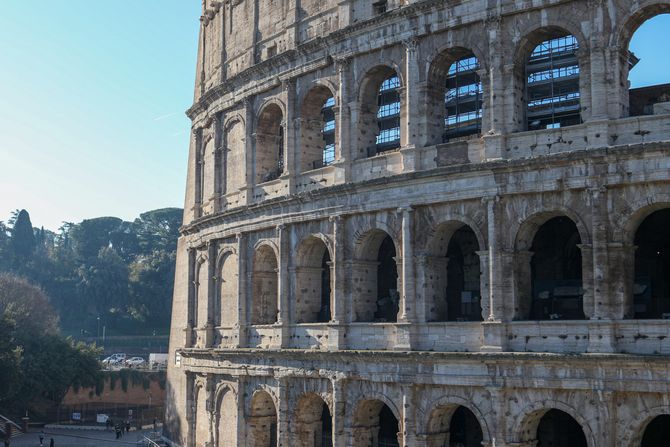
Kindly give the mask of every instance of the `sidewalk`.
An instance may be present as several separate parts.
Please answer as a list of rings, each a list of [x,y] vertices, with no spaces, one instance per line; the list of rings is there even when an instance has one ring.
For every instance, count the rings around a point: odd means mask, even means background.
[[[44,447],[48,447],[51,438],[53,437],[55,442],[55,447],[116,447],[134,445],[146,435],[148,436],[151,432],[150,430],[134,431],[127,433],[117,441],[114,431],[76,429],[78,430],[57,428],[45,429]],[[10,447],[39,447],[39,437],[40,431],[36,430],[19,436],[12,440]]]

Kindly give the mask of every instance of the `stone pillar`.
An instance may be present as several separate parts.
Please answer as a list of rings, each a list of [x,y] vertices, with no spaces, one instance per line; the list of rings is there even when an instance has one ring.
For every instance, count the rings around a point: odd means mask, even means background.
[[[223,114],[221,113],[217,113],[214,119],[214,174],[215,178],[214,185],[214,204],[213,208],[215,213],[223,210],[224,208],[223,197],[225,194],[227,170],[226,169],[226,162],[225,149],[223,146],[223,131],[222,126]]]
[[[332,266],[331,271],[332,296],[331,307],[331,321],[329,324],[328,348],[334,350],[342,349],[346,347],[346,341],[345,336],[346,332],[345,319],[345,295],[344,291],[346,274],[345,271],[344,252],[345,238],[344,229],[345,231],[344,219],[341,215],[331,216],[330,221],[332,226],[333,242],[333,257],[331,261]]]
[[[215,342],[215,326],[216,322],[215,317],[215,310],[216,306],[214,305],[216,297],[215,279],[216,273],[217,244],[213,241],[209,240],[207,243],[208,259],[208,274],[207,297],[207,320],[205,325],[204,344],[205,347],[213,347]]]
[[[335,157],[337,162],[343,163],[344,174],[341,180],[347,182],[351,181],[351,163],[355,156],[354,147],[352,143],[352,123],[358,122],[352,119],[352,113],[349,107],[349,96],[350,72],[351,58],[341,58],[336,60],[336,66],[338,75],[339,89],[338,99],[336,102],[337,111],[336,134],[336,152]]]
[[[503,281],[503,261],[500,238],[501,212],[500,196],[492,196],[483,198],[483,203],[486,207],[488,228],[487,232],[488,244],[488,263],[484,274],[488,277],[488,296],[484,296],[482,291],[482,303],[487,300],[489,313],[483,324],[484,343],[480,350],[490,352],[503,351],[505,343],[504,336],[504,329],[502,323],[504,317],[504,303],[507,296]]]
[[[612,314],[614,319],[621,319],[634,318],[634,284],[635,246],[617,242],[608,243],[608,259],[611,272],[610,292],[612,301]]]
[[[245,116],[245,162],[244,185],[241,190],[239,205],[243,206],[250,203],[253,195],[252,192],[255,185],[255,174],[254,163],[255,145],[254,130],[256,125],[255,120],[253,106],[253,100],[250,98],[245,98],[244,102]]]
[[[289,194],[295,194],[295,177],[298,170],[296,164],[296,151],[300,149],[296,147],[295,105],[296,103],[296,85],[294,80],[285,80],[282,84],[286,107],[286,114],[284,122],[284,171],[281,177],[286,179],[288,183],[288,190]]]
[[[345,386],[344,379],[340,378],[336,378],[332,380],[332,415],[333,419],[332,442],[333,447],[344,447],[347,443],[347,434],[345,431],[345,402],[346,398],[344,388]]]
[[[248,318],[247,314],[248,304],[247,292],[249,289],[249,276],[247,272],[248,266],[248,261],[247,234],[240,233],[236,235],[237,240],[238,264],[237,268],[238,272],[238,319],[235,327],[237,334],[237,347],[244,347],[248,344],[246,335]]]
[[[402,387],[403,391],[402,397],[403,403],[401,413],[401,419],[399,438],[399,443],[401,447],[415,447],[417,444],[416,434],[418,428],[416,418],[416,399],[414,387],[411,385],[405,385]]]
[[[417,86],[419,79],[419,70],[420,64],[418,60],[418,39],[414,38],[410,38],[402,42],[405,48],[404,87],[401,103],[401,130],[400,141],[402,149],[401,152],[403,160],[403,172],[413,171],[417,168],[416,163],[416,157],[415,144],[420,128],[419,110],[422,108]]]
[[[506,123],[505,104],[507,100],[505,92],[505,68],[503,56],[504,52],[502,47],[505,40],[502,36],[501,21],[501,17],[497,14],[487,19],[487,27],[489,47],[491,50],[489,53],[489,74],[481,78],[484,94],[483,111],[487,113],[487,117],[482,119],[482,133],[490,135],[498,135],[505,132],[506,128]]]
[[[490,290],[489,286],[490,276],[488,273],[490,268],[490,259],[488,250],[480,250],[475,253],[478,255],[480,263],[480,298],[481,312],[483,321],[486,321],[492,313],[491,307]]]
[[[277,408],[277,432],[278,447],[291,447],[289,443],[290,439],[289,426],[289,417],[292,413],[291,409],[289,409],[289,386],[287,377],[279,380],[278,388],[278,404],[279,408]]]
[[[415,255],[415,273],[417,280],[415,287],[415,292],[416,300],[415,304],[416,320],[417,323],[425,323],[427,320],[427,316],[429,312],[428,295],[427,270],[428,256],[423,253]]]
[[[398,319],[396,329],[397,338],[395,348],[402,350],[411,350],[414,344],[416,315],[416,297],[415,288],[414,265],[413,242],[412,238],[413,232],[413,211],[411,207],[404,207],[397,210],[402,215],[402,238],[401,279],[401,288]]]
[[[514,266],[514,281],[512,305],[510,318],[517,320],[528,320],[532,302],[531,267],[532,257],[534,253],[529,251],[516,251],[514,252],[509,252],[508,262]]]
[[[280,343],[281,348],[286,347],[289,342],[289,325],[290,321],[289,314],[289,274],[288,267],[290,255],[289,254],[289,229],[284,225],[278,225],[276,229],[279,251],[277,279],[278,312],[277,325],[281,326]]]
[[[594,319],[594,280],[593,276],[594,272],[593,263],[593,246],[590,244],[578,244],[578,247],[581,253],[582,259],[582,278],[583,300],[583,308],[586,319]]]

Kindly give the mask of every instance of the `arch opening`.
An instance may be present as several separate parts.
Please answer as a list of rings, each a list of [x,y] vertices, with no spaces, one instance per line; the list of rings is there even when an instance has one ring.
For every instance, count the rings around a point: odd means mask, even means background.
[[[312,236],[301,243],[298,249],[297,262],[295,270],[295,287],[296,293],[294,322],[299,323],[324,323],[330,321],[331,317],[332,285],[332,266],[329,249],[320,238]]]
[[[361,85],[360,102],[360,118],[358,122],[358,158],[370,157],[400,147],[400,115],[401,111],[400,88],[400,79],[396,71],[388,66],[377,66],[367,72]]]
[[[238,308],[237,304],[238,284],[238,275],[237,254],[231,253],[222,258],[217,276],[218,306],[216,310],[217,319],[216,324],[223,327],[231,327],[237,322]]]
[[[558,30],[543,32],[544,38],[530,53],[526,61],[525,69],[526,103],[526,129],[531,130],[560,128],[581,123],[580,96],[580,70],[577,53],[580,47],[575,36]]]
[[[225,133],[224,149],[225,165],[225,189],[224,193],[233,193],[244,187],[246,182],[245,175],[245,131],[244,124],[238,120],[229,125]]]
[[[380,401],[376,400],[362,402],[356,411],[354,423],[354,447],[399,447],[400,443],[399,439],[401,436],[398,420],[393,412],[387,405]]]
[[[265,244],[258,248],[254,254],[252,277],[252,291],[251,324],[259,325],[276,323],[278,316],[278,265],[276,256],[274,250]]]
[[[551,409],[545,413],[539,421],[536,433],[537,447],[587,447],[587,442],[582,428],[578,422],[571,416],[567,413],[556,409]]]
[[[302,397],[298,402],[292,433],[293,441],[289,444],[301,447],[332,447],[332,417],[328,406],[321,397],[315,394],[310,394]]]
[[[646,427],[642,438],[641,447],[661,447],[667,445],[668,439],[670,439],[670,415],[659,415],[652,420]]]
[[[378,264],[377,271],[377,290],[376,309],[374,315],[374,321],[381,322],[396,322],[399,308],[398,277],[395,245],[390,236],[386,236],[380,245],[378,252],[377,259]]]
[[[301,112],[300,129],[301,143],[300,166],[302,172],[331,165],[336,159],[336,144],[335,140],[336,130],[336,121],[334,109],[335,105],[335,99],[330,89],[324,86],[317,86],[310,91],[305,98]]]
[[[195,288],[196,290],[196,310],[195,317],[196,315],[195,327],[200,328],[209,322],[209,284],[208,263],[206,259],[201,259],[196,266],[197,271]]]
[[[670,62],[666,56],[666,49],[661,45],[654,43],[670,27],[670,5],[659,5],[640,12],[640,17],[633,18],[632,28],[634,32],[628,46],[628,51],[624,53],[623,68],[626,72],[624,78],[629,80],[628,101],[628,110],[630,116],[670,114],[670,78],[667,74],[670,69]]]
[[[260,114],[256,131],[256,159],[255,163],[256,171],[256,183],[262,183],[274,180],[283,174],[284,170],[284,131],[283,114],[281,108],[276,104],[269,104]]]
[[[472,411],[463,406],[450,405],[436,408],[432,413],[430,418],[426,445],[429,447],[478,447],[482,445],[483,437],[483,433],[478,420]]]
[[[653,212],[641,223],[635,235],[634,243],[637,248],[635,252],[635,278],[633,290],[634,296],[634,318],[641,319],[670,319],[670,230],[670,209],[664,209]]]
[[[479,60],[470,52],[456,61],[449,67],[446,79],[446,88],[444,96],[445,116],[442,142],[446,142],[456,139],[481,134],[483,92],[481,80],[478,72],[480,68]]]
[[[218,447],[235,447],[238,445],[236,437],[237,431],[237,405],[235,396],[232,391],[227,390],[219,397],[216,423],[217,443]]]
[[[277,414],[275,405],[270,394],[264,391],[259,391],[254,394],[251,401],[251,410],[248,419],[248,425],[247,436],[249,437],[247,445],[255,447],[278,447],[277,420]]]
[[[584,319],[582,277],[582,259],[580,247],[581,239],[576,224],[566,216],[559,216],[549,220],[539,227],[534,237],[531,249],[530,274],[531,296],[530,319],[535,320],[575,320]]]

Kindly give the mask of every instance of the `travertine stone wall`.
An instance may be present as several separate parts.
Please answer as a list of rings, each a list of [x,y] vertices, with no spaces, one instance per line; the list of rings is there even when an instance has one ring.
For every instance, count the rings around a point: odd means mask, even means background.
[[[321,446],[323,408],[329,409],[333,446],[378,445],[380,408],[388,407],[398,422],[398,444],[405,447],[442,445],[448,439],[452,415],[462,406],[475,415],[485,446],[536,446],[539,422],[552,408],[566,413],[580,425],[588,446],[639,446],[650,420],[670,413],[668,402],[670,363],[670,319],[636,319],[635,294],[636,235],[642,223],[655,212],[670,209],[670,116],[664,106],[652,107],[654,115],[629,117],[628,44],[636,28],[651,16],[670,11],[670,1],[487,0],[387,0],[385,8],[362,0],[203,0],[194,104],[186,113],[193,121],[182,233],[178,246],[170,344],[166,437],[179,446],[266,446],[273,441],[282,446]],[[536,44],[563,33],[577,37],[581,125],[528,132],[525,63]],[[534,240],[544,224],[556,217],[567,219],[577,228],[581,278],[581,320],[532,320]],[[478,58],[483,92],[481,134],[443,144],[445,79],[452,62],[471,54]],[[377,94],[380,83],[394,72],[400,79],[400,149],[375,153]],[[379,248],[386,236],[394,242],[398,297],[396,322],[377,319]],[[459,269],[465,290],[479,290],[481,321],[448,321],[449,269]],[[318,168],[322,148],[320,107],[330,95],[335,99],[335,162]],[[323,254],[328,252],[330,277],[329,322],[320,322]],[[448,258],[449,244],[457,239],[468,254],[464,264]]]

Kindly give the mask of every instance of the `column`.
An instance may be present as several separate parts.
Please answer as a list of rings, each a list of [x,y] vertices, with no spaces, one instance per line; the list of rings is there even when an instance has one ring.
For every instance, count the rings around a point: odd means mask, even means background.
[[[346,275],[345,270],[344,254],[345,236],[345,226],[344,217],[340,215],[330,217],[334,244],[333,245],[331,277],[332,289],[331,314],[331,321],[329,325],[329,331],[328,348],[333,350],[344,349],[346,345],[345,307],[344,309],[345,301],[344,287]]]
[[[404,350],[411,350],[415,343],[416,331],[416,297],[415,288],[414,265],[413,242],[412,238],[413,232],[413,211],[411,207],[398,208],[398,212],[402,217],[402,238],[401,242],[402,246],[401,272],[402,278],[399,308],[398,323],[396,327],[396,336],[397,336],[395,349]]]
[[[592,304],[591,323],[589,327],[589,352],[615,352],[616,336],[612,322],[612,303],[613,295],[610,286],[611,280],[608,255],[608,219],[607,190],[603,187],[596,187],[587,190],[591,212],[592,242],[592,257],[589,262],[583,262],[583,271],[582,278],[585,290],[591,288]]]
[[[237,335],[236,347],[243,347],[247,346],[246,333],[248,319],[247,314],[248,304],[247,293],[249,281],[247,269],[248,263],[247,235],[239,232],[236,236],[237,242],[238,264],[237,268],[238,272],[238,318],[235,327]]]
[[[253,194],[252,193],[255,182],[254,158],[255,148],[255,140],[254,136],[255,122],[253,100],[252,98],[245,98],[244,102],[245,114],[245,171],[244,176],[245,180],[244,185],[241,189],[240,200],[239,204],[242,206],[251,203]]]
[[[403,172],[410,172],[417,169],[416,150],[415,142],[419,132],[420,119],[419,118],[420,112],[425,106],[422,107],[417,86],[419,79],[419,63],[417,53],[418,39],[412,38],[402,42],[405,48],[405,76],[402,94],[401,107],[401,151],[403,162]]]
[[[195,310],[195,301],[197,298],[195,295],[195,276],[196,250],[193,248],[188,248],[188,285],[187,308],[187,314],[186,325],[184,328],[184,347],[192,347],[195,340],[194,334]]]
[[[289,389],[288,378],[280,378],[278,386],[278,404],[279,408],[277,408],[277,429],[278,433],[277,438],[279,447],[290,447],[289,442],[290,435],[289,430],[289,417],[292,413],[291,409],[289,409]]]
[[[488,159],[499,159],[503,157],[504,134],[507,130],[507,121],[513,119],[506,107],[509,101],[506,89],[506,77],[507,73],[505,70],[503,45],[505,41],[501,27],[501,17],[496,11],[486,22],[486,28],[488,33],[489,51],[490,57],[488,63],[490,69],[488,76],[482,78],[484,94],[483,103],[483,111],[487,116],[482,118],[482,125],[488,127],[482,127],[482,133],[485,137],[485,148],[483,158]]]
[[[223,210],[225,206],[223,202],[223,197],[225,194],[226,178],[227,174],[226,167],[226,154],[225,149],[223,146],[223,131],[222,126],[223,114],[219,113],[215,115],[214,132],[214,161],[215,189],[214,198],[215,196],[214,209],[215,213]]]
[[[341,58],[335,60],[338,75],[339,87],[339,97],[336,103],[337,110],[336,135],[337,139],[336,148],[336,162],[342,162],[344,171],[338,180],[345,182],[351,181],[351,163],[355,156],[353,152],[354,148],[351,137],[353,129],[351,128],[352,124],[358,121],[352,120],[349,101],[350,66],[351,62],[351,58]]]
[[[401,431],[398,436],[401,447],[413,447],[417,445],[416,432],[417,434],[416,417],[416,399],[414,387],[411,385],[404,385],[402,398],[403,404],[401,418],[402,416]]]
[[[334,378],[332,381],[332,404],[332,415],[333,419],[332,442],[333,447],[344,447],[347,443],[347,434],[345,430],[345,401],[346,399],[344,387],[345,387],[344,379],[340,378]]]
[[[284,171],[281,177],[286,179],[288,183],[288,194],[295,194],[295,177],[298,170],[296,166],[296,153],[299,149],[296,145],[295,107],[296,99],[296,86],[294,80],[290,79],[282,82],[286,107],[286,115],[284,118]]]
[[[504,336],[504,327],[502,323],[504,304],[506,293],[503,282],[502,258],[500,237],[501,205],[499,196],[492,196],[481,199],[487,210],[488,235],[488,264],[484,273],[488,276],[488,297],[484,296],[482,290],[482,303],[488,299],[489,313],[483,324],[484,341],[481,350],[491,352],[503,351],[505,345]]]
[[[277,325],[281,327],[280,340],[280,346],[283,348],[288,346],[289,340],[289,279],[288,262],[289,264],[289,230],[284,224],[276,226],[276,230],[279,250],[277,287],[278,289],[278,314]]]
[[[208,260],[207,310],[207,321],[205,326],[204,343],[204,347],[213,347],[216,341],[215,330],[216,319],[215,315],[217,307],[215,304],[216,298],[216,289],[215,284],[217,251],[217,245],[214,241],[210,240],[207,242]]]

